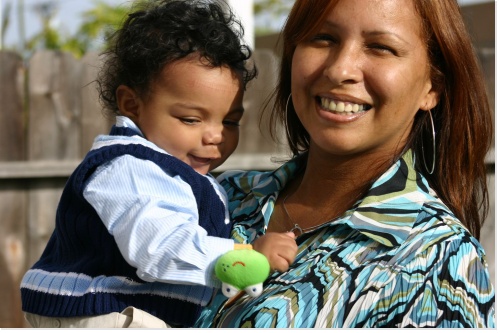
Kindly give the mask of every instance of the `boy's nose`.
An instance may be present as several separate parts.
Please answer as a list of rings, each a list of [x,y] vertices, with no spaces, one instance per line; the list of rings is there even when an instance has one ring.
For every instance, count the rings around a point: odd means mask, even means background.
[[[203,142],[206,144],[220,144],[223,140],[223,127],[222,125],[220,126],[211,126],[206,129],[203,136]]]

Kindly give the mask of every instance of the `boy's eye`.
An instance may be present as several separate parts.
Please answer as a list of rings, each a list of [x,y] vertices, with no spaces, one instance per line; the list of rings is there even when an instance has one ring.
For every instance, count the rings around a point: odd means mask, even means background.
[[[239,121],[235,120],[224,120],[223,123],[226,126],[230,126],[239,127],[240,125]]]
[[[184,123],[189,125],[193,125],[199,122],[199,120],[198,119],[190,118],[180,118],[180,121]]]

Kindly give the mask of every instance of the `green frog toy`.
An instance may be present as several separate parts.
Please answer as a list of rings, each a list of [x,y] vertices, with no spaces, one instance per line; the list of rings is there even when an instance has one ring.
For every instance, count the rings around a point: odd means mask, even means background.
[[[216,263],[215,272],[216,276],[222,281],[222,293],[229,298],[234,296],[243,290],[249,295],[253,297],[259,296],[262,292],[263,288],[263,283],[269,275],[270,271],[270,266],[266,257],[262,254],[254,250],[246,249],[239,249],[227,252],[218,259]]]

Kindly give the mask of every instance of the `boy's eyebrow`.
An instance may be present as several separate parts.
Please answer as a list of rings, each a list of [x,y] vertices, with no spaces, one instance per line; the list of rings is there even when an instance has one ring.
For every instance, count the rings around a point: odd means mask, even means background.
[[[243,113],[245,112],[245,108],[243,107],[239,107],[234,109],[233,109],[228,113]]]
[[[188,102],[176,102],[175,105],[186,108],[200,110],[200,111],[209,112],[203,105],[200,105],[192,104]],[[229,113],[243,113],[245,112],[245,108],[242,106],[230,110]]]
[[[195,104],[193,104],[189,102],[177,102],[173,105],[186,108],[195,109],[204,109],[203,107]]]

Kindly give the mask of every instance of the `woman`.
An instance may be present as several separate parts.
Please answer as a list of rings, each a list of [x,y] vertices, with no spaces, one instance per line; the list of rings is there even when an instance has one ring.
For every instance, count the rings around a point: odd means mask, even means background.
[[[297,234],[298,255],[287,272],[271,274],[260,297],[245,296],[229,300],[218,294],[196,324],[203,327],[494,327],[494,293],[483,251],[478,239],[487,200],[484,160],[492,136],[492,122],[484,86],[472,46],[455,0],[296,0],[282,34],[284,48],[273,116],[276,125],[280,121],[286,126],[289,146],[295,157],[274,172],[227,172],[219,178],[230,197],[230,209],[234,220],[233,237],[241,242],[252,242],[262,234],[292,230]]]

